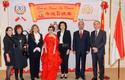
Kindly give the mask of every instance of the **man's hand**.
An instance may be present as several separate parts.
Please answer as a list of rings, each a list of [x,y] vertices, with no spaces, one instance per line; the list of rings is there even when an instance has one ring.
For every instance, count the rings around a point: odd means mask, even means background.
[[[97,53],[98,52],[98,48],[94,47],[92,49],[94,53]]]

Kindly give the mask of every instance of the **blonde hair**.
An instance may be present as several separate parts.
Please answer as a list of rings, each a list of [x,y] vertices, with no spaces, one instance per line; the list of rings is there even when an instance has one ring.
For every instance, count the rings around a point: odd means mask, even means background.
[[[31,28],[30,32],[32,35],[34,27],[37,27],[39,33],[40,30],[38,25],[37,24],[33,24]]]

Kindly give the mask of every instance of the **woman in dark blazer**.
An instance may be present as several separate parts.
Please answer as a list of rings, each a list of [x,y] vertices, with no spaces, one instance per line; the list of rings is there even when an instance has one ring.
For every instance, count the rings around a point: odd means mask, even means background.
[[[35,78],[39,78],[40,66],[40,59],[42,48],[43,43],[43,39],[42,34],[40,34],[38,25],[34,24],[31,28],[31,29],[28,40],[29,48],[29,54],[30,66],[30,70],[31,80],[34,80]]]
[[[61,56],[62,60],[61,69],[61,76],[60,77],[61,79],[64,78],[66,79],[67,78],[68,68],[68,64],[69,54],[71,47],[71,35],[69,30],[67,30],[67,26],[66,22],[63,21],[59,23],[59,27],[60,31],[57,32],[57,34],[59,41],[59,49]]]
[[[12,69],[14,62],[14,49],[13,44],[14,46],[13,40],[13,36],[12,38],[13,32],[13,31],[12,27],[7,27],[6,29],[6,33],[4,39],[3,38],[4,48],[4,54],[5,64],[7,68],[6,69],[6,79],[4,80],[10,80],[11,69]]]
[[[15,30],[14,41],[15,46],[14,51],[15,51],[14,54],[15,52],[14,57],[14,61],[15,75],[15,80],[19,80],[18,76],[18,72],[20,69],[20,79],[23,80],[24,80],[23,75],[23,67],[24,69],[27,65],[27,58],[24,54],[26,53],[24,51],[27,47],[26,38],[27,37],[23,35],[23,29],[21,25],[16,25],[14,29]]]

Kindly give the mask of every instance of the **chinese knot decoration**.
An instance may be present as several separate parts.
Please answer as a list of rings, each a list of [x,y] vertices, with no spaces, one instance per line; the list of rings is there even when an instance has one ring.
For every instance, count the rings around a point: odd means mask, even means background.
[[[3,4],[4,10],[5,11],[7,10],[5,9],[9,7],[9,1],[7,0],[3,0]]]
[[[101,6],[102,9],[106,12],[106,11],[108,7],[108,2],[104,1],[102,1]]]

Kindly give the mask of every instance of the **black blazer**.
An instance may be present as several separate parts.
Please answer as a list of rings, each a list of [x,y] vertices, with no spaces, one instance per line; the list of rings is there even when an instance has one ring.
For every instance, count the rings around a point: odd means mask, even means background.
[[[105,50],[106,38],[106,32],[101,30],[100,29],[97,37],[95,40],[95,31],[91,32],[91,47],[94,47],[98,48],[98,53],[101,54],[105,54]],[[92,52],[93,54],[93,51]]]
[[[69,30],[65,30],[63,37],[63,43],[69,46],[66,47],[69,49],[71,49],[71,35]],[[59,31],[57,33],[58,38],[59,40],[60,36],[61,31]]]
[[[36,44],[34,36],[34,34],[29,34],[28,38],[29,50],[29,55],[30,55],[34,54],[33,50],[37,47],[38,47],[42,50],[43,43],[43,39],[42,34],[39,33],[40,35],[39,43],[37,44]],[[41,52],[40,51],[40,53],[41,53]]]
[[[78,53],[82,52],[85,53],[87,52],[85,51],[90,51],[90,35],[88,31],[84,30],[83,31],[83,35],[81,40],[80,38],[79,31],[74,32],[73,37],[73,50],[77,52]]]
[[[13,37],[8,37],[10,36],[6,35],[3,40],[4,48],[4,57],[6,66],[10,66],[14,65],[14,44]],[[6,54],[8,54],[10,58],[10,62],[7,62],[7,59]]]

